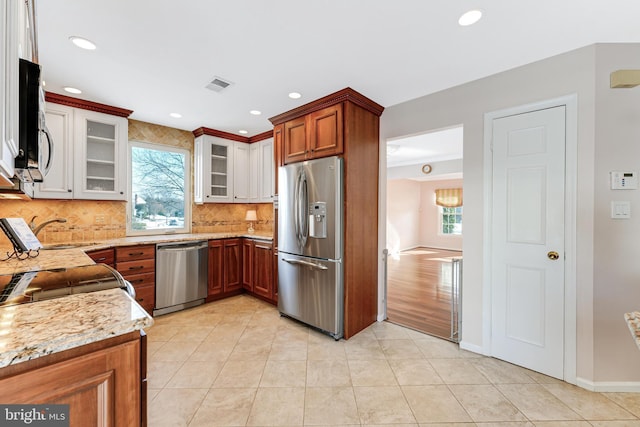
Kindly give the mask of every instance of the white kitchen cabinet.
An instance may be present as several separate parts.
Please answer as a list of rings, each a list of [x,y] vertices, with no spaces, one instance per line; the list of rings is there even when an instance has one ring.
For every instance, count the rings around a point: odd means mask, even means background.
[[[252,198],[257,196],[251,192],[251,150],[251,145],[246,143],[234,142],[234,172],[233,176],[234,188],[234,202],[241,203],[250,203]]]
[[[128,122],[126,118],[110,115],[49,102],[46,106],[46,123],[52,137],[54,146],[50,167],[42,182],[34,185],[34,198],[45,199],[126,200],[126,174]],[[43,158],[48,158],[48,145],[43,146]]]
[[[49,102],[46,106],[46,123],[54,143],[54,148],[48,173],[44,177],[43,182],[34,184],[34,198],[70,199],[74,198],[73,184],[74,170],[74,154],[73,150],[74,144],[74,108]],[[43,158],[48,158],[48,144],[43,144]]]
[[[196,138],[195,145],[194,165],[195,183],[194,199],[196,203],[212,203],[216,202],[231,203],[234,201],[234,142],[229,140],[208,135],[203,135]]]
[[[264,203],[268,203],[273,201],[273,197],[275,193],[275,166],[273,138],[269,138],[260,142],[258,147],[259,151],[258,162],[258,178],[257,182],[258,190],[258,201]]]
[[[128,122],[126,118],[77,108],[74,113],[74,198],[79,199],[114,200],[126,200],[126,172],[128,129]]]
[[[3,0],[0,4],[0,22],[2,26],[0,30],[0,76],[2,76],[0,96],[0,183],[6,185],[12,185],[8,180],[14,176],[14,159],[18,153],[18,141],[19,123],[18,119],[19,101],[18,94],[20,34],[24,31],[20,30],[20,20],[22,3],[18,0]]]
[[[210,203],[214,202],[233,203],[247,203],[272,202],[273,198],[275,178],[274,169],[273,142],[272,138],[251,144],[232,141],[207,135],[196,137],[194,155],[194,174],[195,178],[194,199],[195,203]]]

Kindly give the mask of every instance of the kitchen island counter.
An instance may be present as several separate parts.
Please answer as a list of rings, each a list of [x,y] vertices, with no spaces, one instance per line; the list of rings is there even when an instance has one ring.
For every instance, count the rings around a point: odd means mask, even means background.
[[[149,327],[153,324],[153,320],[130,296],[120,289],[111,289],[102,291],[70,295],[62,298],[0,308],[0,316],[3,325],[0,337],[0,368],[104,340]]]

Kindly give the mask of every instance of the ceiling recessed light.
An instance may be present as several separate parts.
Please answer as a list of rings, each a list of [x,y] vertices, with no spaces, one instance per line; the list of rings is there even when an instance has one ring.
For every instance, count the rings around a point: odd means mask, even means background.
[[[246,134],[249,132],[245,130],[239,130],[238,132],[241,134]]]
[[[82,91],[76,88],[72,87],[65,87],[63,88],[66,92],[74,94],[81,94],[82,92]]]
[[[170,113],[169,115],[174,118],[180,118],[183,116],[179,113]]]
[[[96,45],[94,43],[87,39],[80,37],[76,36],[72,36],[68,39],[75,45],[83,49],[90,50],[94,50],[96,49]]]
[[[472,10],[465,13],[460,17],[458,21],[459,25],[464,26],[468,26],[474,24],[480,20],[482,16],[482,12],[479,10]]]
[[[297,99],[301,98],[302,95],[300,93],[296,92],[292,92],[287,95],[292,99]]]
[[[261,115],[262,113],[261,111],[257,110],[252,110],[251,109],[250,114],[255,115]]]

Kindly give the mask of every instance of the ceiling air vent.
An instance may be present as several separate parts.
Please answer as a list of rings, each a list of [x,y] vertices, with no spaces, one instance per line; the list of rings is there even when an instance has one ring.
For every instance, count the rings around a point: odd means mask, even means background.
[[[206,85],[206,88],[216,92],[220,92],[227,88],[228,87],[233,84],[233,83],[222,78],[217,76],[214,76],[214,78],[210,83]]]

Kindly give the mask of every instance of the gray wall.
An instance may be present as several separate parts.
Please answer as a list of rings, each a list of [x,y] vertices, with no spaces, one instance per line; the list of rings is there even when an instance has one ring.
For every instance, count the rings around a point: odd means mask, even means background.
[[[640,68],[640,44],[607,44],[589,46],[388,108],[381,117],[381,139],[383,146],[387,139],[462,124],[464,128],[464,278],[462,338],[465,345],[481,349],[489,344],[483,341],[483,281],[483,226],[484,222],[483,177],[483,122],[485,113],[573,94],[578,96],[577,199],[576,213],[577,241],[576,261],[577,303],[577,377],[585,383],[640,381],[640,353],[633,343],[622,316],[624,312],[640,308],[640,263],[634,259],[640,254],[640,191],[610,192],[608,171],[621,169],[640,170],[640,89],[609,89],[609,73],[619,68]],[[631,200],[635,218],[626,221],[609,219],[610,200]],[[384,179],[385,165],[381,165],[381,174]]]

